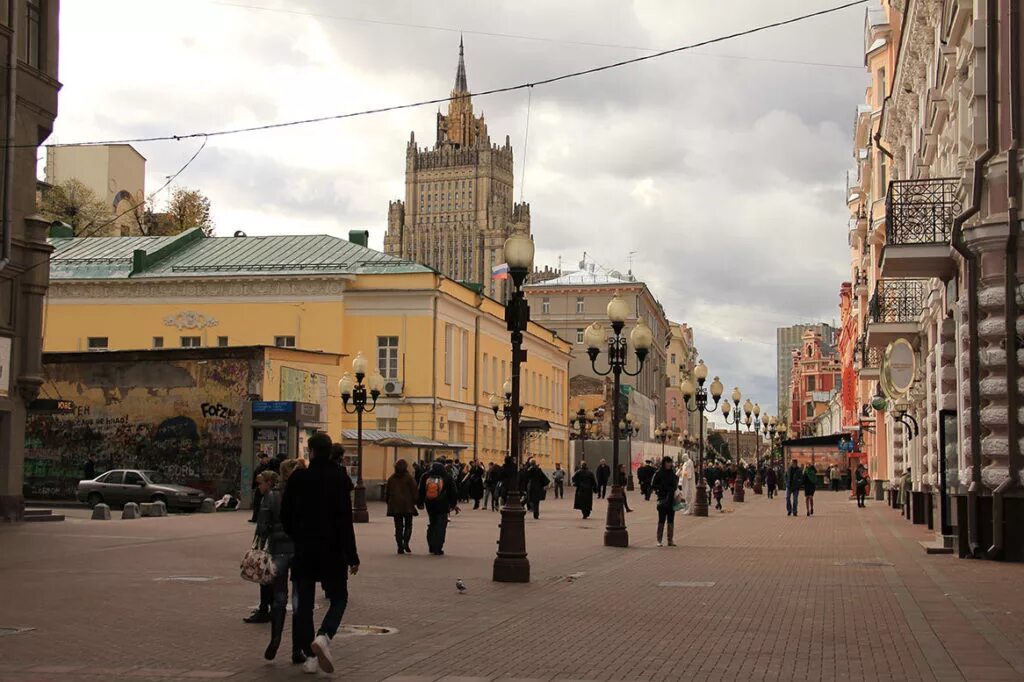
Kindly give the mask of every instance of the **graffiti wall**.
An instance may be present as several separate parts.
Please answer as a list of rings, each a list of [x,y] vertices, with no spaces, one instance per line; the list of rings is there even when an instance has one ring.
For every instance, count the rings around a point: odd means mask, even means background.
[[[103,354],[67,354],[45,364],[47,379],[43,393],[76,403],[72,414],[31,416],[27,425],[24,494],[27,499],[73,498],[89,454],[95,455],[97,472],[115,468],[157,469],[176,482],[200,488],[213,496],[238,493],[243,403],[248,395],[261,392],[262,360],[255,357],[165,360]]]

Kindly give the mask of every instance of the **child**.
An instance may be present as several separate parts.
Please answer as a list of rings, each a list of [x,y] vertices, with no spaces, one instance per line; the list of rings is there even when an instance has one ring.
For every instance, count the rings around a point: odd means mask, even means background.
[[[721,478],[715,481],[713,489],[713,496],[716,501],[716,506],[714,507],[722,512],[722,505],[721,503],[723,495],[723,488]]]

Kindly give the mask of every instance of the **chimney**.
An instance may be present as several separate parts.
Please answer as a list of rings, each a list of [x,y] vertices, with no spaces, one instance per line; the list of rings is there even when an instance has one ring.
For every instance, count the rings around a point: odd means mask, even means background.
[[[369,232],[365,230],[350,230],[348,240],[351,243],[364,247],[368,247],[368,242]]]

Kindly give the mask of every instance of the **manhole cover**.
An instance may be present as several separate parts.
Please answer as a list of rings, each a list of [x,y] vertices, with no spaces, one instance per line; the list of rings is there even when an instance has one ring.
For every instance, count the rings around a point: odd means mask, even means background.
[[[360,625],[342,625],[339,629],[339,635],[346,636],[386,635],[396,634],[399,631],[395,628],[384,626]]]
[[[218,579],[217,577],[203,576],[166,576],[164,577],[160,577],[153,579],[156,581],[185,582],[197,582],[197,583],[214,581]]]
[[[712,581],[664,581],[657,584],[660,587],[687,588],[700,588],[713,587],[716,583]]]
[[[859,566],[864,567],[879,567],[894,566],[891,562],[879,559],[869,559],[865,560],[844,560],[835,562],[835,566],[846,566],[855,567]]]
[[[28,627],[0,627],[0,636],[13,635],[19,634],[27,632],[34,630],[34,628]]]

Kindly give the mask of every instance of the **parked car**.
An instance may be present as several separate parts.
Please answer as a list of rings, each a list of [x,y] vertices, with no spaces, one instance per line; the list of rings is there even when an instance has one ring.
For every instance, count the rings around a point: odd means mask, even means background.
[[[107,472],[92,480],[80,480],[77,489],[77,499],[93,507],[101,502],[113,506],[119,506],[129,502],[137,503],[163,501],[169,509],[178,509],[193,510],[199,508],[205,495],[201,490],[171,482],[160,472],[149,470],[116,469]]]

